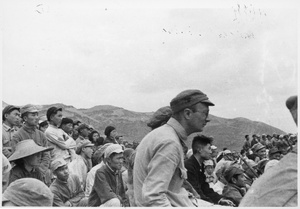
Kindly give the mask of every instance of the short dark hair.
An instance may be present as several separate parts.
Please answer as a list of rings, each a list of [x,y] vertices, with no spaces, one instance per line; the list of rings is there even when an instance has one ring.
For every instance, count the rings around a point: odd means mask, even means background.
[[[246,136],[245,134],[245,138],[249,137],[248,133]]]
[[[198,146],[200,145],[202,146],[206,146],[208,144],[212,144],[213,138],[208,136],[202,135],[203,134],[199,135],[198,135],[193,138],[192,144],[192,148],[193,154],[196,154]]]

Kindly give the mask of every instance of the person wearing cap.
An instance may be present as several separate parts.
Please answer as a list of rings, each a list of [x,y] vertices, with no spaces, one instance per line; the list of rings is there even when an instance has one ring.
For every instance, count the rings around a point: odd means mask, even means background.
[[[215,204],[228,205],[233,205],[232,201],[227,200],[213,190],[210,186],[207,178],[205,172],[205,166],[204,162],[209,160],[213,167],[213,163],[211,160],[211,144],[213,139],[204,135],[198,135],[193,138],[192,145],[193,155],[189,159],[185,160],[184,164],[187,171],[187,180],[197,192],[203,200],[208,201]]]
[[[251,149],[253,152],[254,157],[254,161],[257,163],[261,160],[266,158],[266,150],[265,146],[258,142],[259,143],[255,143],[257,144],[253,145]]]
[[[233,201],[237,207],[245,194],[246,192],[245,186],[246,187],[244,174],[243,171],[235,166],[231,166],[225,170],[224,175],[225,178],[228,183],[224,188],[223,191],[223,196],[233,200]]]
[[[166,106],[158,109],[152,116],[149,120],[147,124],[147,126],[151,128],[153,131],[156,127],[157,128],[164,124],[169,120],[172,115],[172,110],[170,106]]]
[[[122,147],[118,144],[112,144],[106,148],[104,155],[106,161],[104,166],[97,170],[95,177],[94,185],[91,193],[89,197],[89,206],[114,207],[122,207],[120,206],[128,207],[129,205],[128,200],[125,194],[125,191],[121,173],[120,173],[123,163],[123,151]]]
[[[213,185],[217,182],[217,178],[214,172],[213,173],[214,169],[214,164],[212,159],[208,160],[206,160],[203,162],[204,166],[204,171],[205,171],[204,173],[206,177],[206,182],[209,184],[210,188],[213,188]]]
[[[88,199],[85,195],[80,183],[79,177],[77,175],[71,174],[69,172],[68,166],[67,162],[63,159],[62,158],[58,158],[51,162],[51,163],[50,167],[53,173],[56,177],[56,178],[50,186],[50,191],[54,194],[53,205],[53,206],[66,207],[84,207],[88,205]]]
[[[10,173],[12,167],[10,163],[4,154],[2,154],[2,193],[4,192],[7,187],[9,183],[9,179]]]
[[[225,167],[229,167],[227,166],[234,163],[234,161],[232,156],[232,152],[229,150],[227,149],[221,152],[223,153],[221,155],[223,156],[216,165],[215,168],[214,172],[216,173],[220,170]]]
[[[214,169],[217,163],[216,159],[218,155],[218,151],[216,146],[215,145],[211,145],[212,154],[211,155],[211,159],[213,162],[213,163]]]
[[[38,124],[38,129],[44,133],[48,127],[49,126],[46,116],[41,116],[43,117],[40,117]]]
[[[269,160],[266,164],[264,170],[264,172],[270,168],[277,164],[282,157],[281,156],[281,151],[276,147],[272,147],[269,151],[268,155],[269,159]]]
[[[52,161],[58,158],[62,158],[64,159],[69,163],[71,160],[71,155],[70,148],[67,144],[66,141],[68,140],[69,136],[61,129],[58,127],[61,125],[62,117],[62,108],[52,107],[50,107],[47,111],[46,115],[49,122],[49,127],[46,129],[45,134],[49,142],[49,146],[54,148],[52,152],[51,153],[51,161]]]
[[[89,136],[90,132],[88,125],[84,123],[83,123],[79,125],[77,129],[78,133],[79,134],[77,139],[76,140],[76,144],[80,143],[80,142],[85,140],[88,139],[88,134]]]
[[[28,104],[20,108],[21,116],[22,120],[23,118],[24,124],[14,135],[12,139],[12,147],[13,151],[15,150],[17,143],[21,142],[21,141],[29,139],[33,139],[36,144],[43,147],[48,148],[49,144],[47,139],[44,133],[37,129],[39,117],[38,119],[38,110],[34,105]],[[45,179],[47,186],[51,183],[50,175],[49,177],[50,170],[49,168],[51,159],[50,152],[42,152],[42,158],[40,166],[40,170],[42,173]]]
[[[88,140],[86,139],[82,141],[77,145],[76,153],[77,155],[76,159],[72,161],[69,165],[69,167],[70,173],[78,175],[79,178],[82,186],[83,190],[85,190],[87,174],[91,169],[92,167],[92,163],[91,159],[93,154],[93,149],[91,148],[95,145]]]
[[[189,198],[189,194],[185,188],[182,187],[187,175],[183,162],[185,153],[188,149],[185,143],[187,136],[193,133],[202,131],[205,125],[209,122],[208,118],[209,114],[209,107],[214,105],[202,91],[198,90],[185,90],[177,95],[170,103],[172,111],[172,117],[163,125],[153,130],[144,137],[136,150],[136,155],[134,165],[134,195],[137,206],[142,207],[152,206],[157,207],[169,206],[192,207],[197,204],[194,197]]]
[[[21,178],[25,178],[29,177],[38,179],[44,182],[45,183],[47,183],[45,177],[42,173],[40,167],[42,155],[43,152],[49,151],[53,149],[53,148],[48,147],[48,148],[37,145],[32,139],[25,139],[27,140],[20,141],[17,145],[15,151],[8,159],[10,162],[14,162],[15,166],[12,168],[9,181],[10,183],[16,180]]]
[[[265,173],[261,176],[254,182],[249,190],[241,202],[240,206],[245,207],[258,207],[256,206],[265,207],[297,207],[298,205],[298,161],[297,146],[283,157],[277,164],[265,171]],[[297,96],[292,96],[287,99],[286,105],[290,112],[297,126]]]
[[[2,205],[3,207],[14,206],[12,207],[21,206],[29,206],[34,207],[32,206],[43,207],[51,207],[53,203],[53,195],[50,189],[42,182],[36,179],[32,178],[23,178],[17,180],[10,184],[2,195]]]
[[[12,105],[7,105],[2,111],[2,153],[7,157],[9,157],[12,153],[12,149],[11,144],[12,138],[16,131],[17,131],[16,127],[18,124],[20,120],[20,108]]]
[[[66,146],[69,148],[69,152],[71,157],[71,161],[75,160],[76,156],[76,146],[77,146],[75,141],[72,137],[73,125],[73,120],[69,118],[62,118],[62,120],[59,128],[63,130],[67,135],[67,140],[65,142]]]
[[[251,169],[253,169],[257,174],[257,170],[256,168],[258,164],[256,163],[252,160],[246,160],[247,164],[245,163],[242,164],[242,169],[244,170],[245,184],[247,189],[251,188],[250,187],[254,181],[255,179],[256,181],[256,177],[255,175]]]
[[[103,143],[104,144],[108,143],[119,144],[116,139],[116,138],[118,134],[115,127],[111,126],[107,126],[105,129],[104,133],[106,136],[106,137]]]
[[[96,165],[92,167],[92,169],[88,172],[86,180],[85,196],[89,196],[92,190],[92,188],[94,184],[95,177],[96,171],[100,168],[105,164],[104,153],[107,147],[113,143],[107,143],[107,144],[100,146],[93,154],[92,159],[93,161],[93,158],[96,163]]]

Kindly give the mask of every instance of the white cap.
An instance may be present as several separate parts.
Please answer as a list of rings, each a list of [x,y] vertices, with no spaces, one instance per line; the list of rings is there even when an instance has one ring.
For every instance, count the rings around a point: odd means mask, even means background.
[[[232,152],[229,150],[225,150],[224,149],[223,154],[230,154]]]
[[[105,149],[104,157],[107,158],[112,154],[115,153],[123,153],[123,151],[122,147],[118,144],[113,144],[109,146]]]
[[[214,145],[212,145],[211,148],[213,150],[217,149],[218,148]]]
[[[202,163],[204,163],[204,166],[213,166],[214,165],[212,160],[206,160]]]

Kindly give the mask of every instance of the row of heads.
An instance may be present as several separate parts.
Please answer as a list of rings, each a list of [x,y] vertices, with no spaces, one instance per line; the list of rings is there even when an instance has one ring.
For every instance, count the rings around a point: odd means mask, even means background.
[[[268,134],[262,134],[261,136],[258,134],[254,134],[253,133],[252,138],[260,138],[264,139],[269,138],[269,139],[273,137],[274,138],[282,139],[292,137],[296,137],[296,135],[291,133],[287,134],[284,135],[284,134],[279,135],[279,134],[274,133],[272,136]],[[246,140],[248,137],[249,139],[249,135],[245,135]]]
[[[157,118],[153,120],[163,120],[166,118],[164,117],[170,118],[172,114],[175,114],[200,102],[205,104],[208,106],[214,106],[214,105],[209,99],[206,94],[205,94],[199,90],[191,89],[193,90],[186,90],[178,94],[175,98],[171,100],[170,105],[171,106],[164,109],[163,109],[156,114],[161,114],[161,116],[154,116]],[[3,116],[4,118],[4,114],[12,110],[12,109],[16,109],[20,111],[22,118],[25,113],[30,112],[38,112],[38,109],[33,105],[29,104],[22,107],[21,108],[16,106],[10,105],[6,106],[3,110]],[[47,110],[46,116],[48,121],[50,121],[50,118],[52,114],[56,114],[58,111],[62,111],[62,108],[52,107]],[[148,124],[150,128],[156,125],[151,123],[158,123],[154,121],[151,122],[151,120]]]
[[[42,147],[35,143],[33,139],[27,139],[20,142],[16,145],[16,149],[14,153],[8,158],[8,161],[12,162],[21,159],[38,153],[43,152],[49,151],[53,149],[53,147]],[[118,144],[107,143],[102,146],[97,150],[99,157],[105,156],[104,157],[104,158],[108,158],[109,157],[114,153],[122,153],[124,152],[122,146]],[[78,145],[76,151],[77,154],[80,154],[82,149],[86,147],[93,147],[94,145],[88,140],[82,140]],[[63,160],[56,160],[52,161],[51,165],[51,169],[54,171],[59,167],[56,167],[62,163],[65,159],[61,159]]]

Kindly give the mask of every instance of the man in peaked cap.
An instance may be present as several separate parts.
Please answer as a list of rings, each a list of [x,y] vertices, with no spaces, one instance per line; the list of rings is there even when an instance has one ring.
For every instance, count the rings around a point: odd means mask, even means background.
[[[93,157],[97,163],[97,165],[96,165],[88,172],[86,180],[86,187],[85,192],[86,196],[89,196],[92,190],[92,188],[94,184],[95,177],[96,171],[100,168],[105,164],[104,161],[104,153],[107,147],[113,143],[108,143],[103,145],[99,148],[93,153]]]
[[[77,146],[76,152],[77,156],[75,160],[72,161],[69,165],[70,173],[78,175],[79,178],[82,186],[83,190],[85,190],[87,174],[91,169],[92,167],[92,162],[91,160],[93,152],[93,148],[94,144],[92,144],[89,140],[85,139],[86,140],[81,141]]]
[[[12,138],[16,131],[16,127],[18,124],[20,120],[20,108],[12,105],[8,105],[3,109],[2,114],[2,151],[5,156],[8,157],[12,154],[12,149],[11,144]]]
[[[195,199],[190,199],[188,191],[182,187],[187,175],[183,162],[185,153],[183,151],[188,149],[185,143],[187,136],[193,133],[202,131],[204,126],[208,123],[209,106],[215,106],[208,98],[207,95],[199,90],[185,90],[177,95],[170,103],[172,111],[172,117],[163,125],[155,129],[146,135],[142,140],[137,149],[133,170],[134,180],[134,194],[137,206],[142,207],[152,206],[157,207],[169,206],[190,207],[194,206]]]
[[[44,133],[37,129],[39,119],[38,114],[38,110],[34,105],[28,104],[20,108],[21,117],[24,121],[24,125],[15,133],[12,139],[12,148],[14,152],[16,146],[18,142],[28,139],[33,139],[36,144],[43,147],[48,148],[49,144],[47,139]],[[46,185],[50,185],[51,181],[50,177],[48,175],[50,172],[49,168],[50,164],[50,152],[43,152],[42,155],[42,161],[40,167],[40,169],[45,179]]]
[[[68,166],[67,162],[63,159],[62,158],[58,158],[51,162],[51,166],[50,166],[53,173],[57,178],[54,181],[50,186],[51,191],[54,195],[53,204],[53,206],[68,207],[82,207],[87,206],[88,202],[88,198],[86,197],[85,196],[84,192],[80,184],[80,181],[78,176],[73,174],[69,174]]]
[[[242,170],[239,168],[235,166],[231,166],[225,170],[224,175],[225,178],[228,183],[224,188],[223,191],[223,196],[224,196],[233,200],[237,207],[245,194],[246,190],[245,187],[246,187],[244,174]]]
[[[123,185],[122,174],[120,173],[123,163],[123,150],[120,144],[113,144],[108,146],[105,150],[104,156],[106,161],[102,167],[96,171],[95,179],[93,188],[89,197],[89,206],[112,207],[119,207],[123,206],[128,207],[129,203],[127,198],[125,194],[124,183]]]

